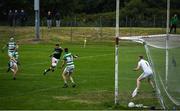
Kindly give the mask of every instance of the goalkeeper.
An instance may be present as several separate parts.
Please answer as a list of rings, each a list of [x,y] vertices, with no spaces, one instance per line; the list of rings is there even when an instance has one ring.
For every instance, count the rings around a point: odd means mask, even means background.
[[[178,20],[176,13],[171,19],[170,24],[171,24],[170,29],[170,34],[174,28],[174,33],[176,33],[176,31]]]
[[[132,95],[132,97],[135,97],[136,96],[138,91],[140,87],[141,81],[147,78],[149,83],[152,85],[152,86],[154,90],[154,85],[152,79],[151,81],[153,74],[153,72],[148,62],[149,61],[144,60],[143,57],[144,56],[139,56],[139,60],[138,64],[136,68],[134,68],[134,71],[138,71],[140,68],[144,71],[143,72],[137,79],[137,86],[133,92]]]

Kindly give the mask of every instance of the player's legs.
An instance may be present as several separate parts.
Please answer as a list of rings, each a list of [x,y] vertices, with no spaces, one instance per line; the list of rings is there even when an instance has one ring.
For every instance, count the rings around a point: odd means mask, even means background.
[[[70,79],[72,83],[72,87],[76,87],[76,85],[72,76],[73,75],[70,75]]]
[[[141,82],[144,78],[145,80],[145,76],[143,72],[137,79],[136,82],[136,87],[132,94],[132,97],[135,97],[136,96],[138,91],[140,87]]]
[[[69,77],[72,83],[75,83],[73,78],[71,74]]]
[[[138,91],[140,87],[141,81],[145,79],[146,78],[148,78],[148,81],[152,86],[154,89],[154,85],[152,79],[151,81],[152,74],[146,74],[142,73],[137,79],[137,86],[133,92],[132,95],[132,97],[135,97],[136,96]]]
[[[50,71],[54,72],[55,67],[57,66],[58,61],[59,60],[53,57],[52,58],[52,62],[51,66],[47,69],[46,68],[43,74],[46,75],[46,73]]]
[[[143,73],[138,77],[136,83],[137,81],[137,90],[139,90],[141,82],[141,81],[145,79],[144,73]]]
[[[154,90],[155,88],[154,84],[152,80],[152,76],[151,74],[148,78],[148,84],[149,82]]]
[[[69,78],[72,84],[72,87],[76,87],[76,85],[72,76],[74,68],[74,66],[67,66],[64,70],[62,75],[64,82],[64,87],[63,85],[64,88],[68,87],[67,82],[67,81]]]
[[[13,64],[11,68],[11,70],[13,73],[13,79],[16,80],[16,76],[18,69],[17,64],[15,63],[11,63]]]
[[[10,60],[8,63],[8,68],[6,72],[9,72],[11,69],[10,64]]]
[[[173,28],[172,24],[170,27],[170,32],[168,33],[171,33]]]
[[[174,33],[176,33],[176,25],[174,25]]]
[[[64,81],[64,85],[63,88],[67,88],[68,87],[67,82],[67,78],[68,72],[66,70],[68,69],[65,68],[62,74],[62,77]]]
[[[170,34],[174,29],[174,33],[176,33],[176,25],[172,24],[170,28]]]
[[[13,56],[13,52],[9,51],[8,52],[8,56],[10,60]],[[11,64],[9,60],[8,63],[8,67],[7,72],[9,72],[11,68]]]
[[[72,87],[76,87],[76,85],[72,76],[74,71],[74,65],[72,66],[70,66],[69,71],[69,77],[71,81],[72,85]]]

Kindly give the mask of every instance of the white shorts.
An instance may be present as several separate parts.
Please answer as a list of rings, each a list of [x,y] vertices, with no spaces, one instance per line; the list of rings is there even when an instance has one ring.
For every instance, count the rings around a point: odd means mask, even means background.
[[[17,69],[17,63],[13,61],[10,61],[10,68],[13,69],[14,69],[15,66]]]
[[[143,73],[139,76],[140,80],[142,80],[146,78],[150,79],[153,75],[151,74],[147,74]]]
[[[73,73],[75,66],[73,65],[69,65],[71,66],[66,66],[66,67],[63,72],[66,74],[70,74]]]
[[[57,66],[59,59],[57,59],[53,57],[52,58],[52,66],[55,67]]]

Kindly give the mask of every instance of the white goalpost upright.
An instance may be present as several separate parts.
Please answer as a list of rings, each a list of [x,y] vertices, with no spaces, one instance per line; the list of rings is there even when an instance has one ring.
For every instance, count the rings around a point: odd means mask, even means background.
[[[116,0],[116,32],[115,36],[116,34],[115,39],[116,42],[115,47],[115,96],[114,100],[115,104],[118,104],[119,102],[119,98],[118,94],[119,96],[118,85],[118,75],[119,69],[118,68],[119,54],[119,8],[120,0]]]
[[[165,67],[166,73],[165,71],[166,76],[165,81],[166,79],[166,87],[167,89],[168,75],[168,67],[169,63],[168,59],[169,61],[168,57],[169,57],[168,47],[169,33],[169,28],[170,14],[170,0],[167,0],[167,16],[166,29],[166,69]]]

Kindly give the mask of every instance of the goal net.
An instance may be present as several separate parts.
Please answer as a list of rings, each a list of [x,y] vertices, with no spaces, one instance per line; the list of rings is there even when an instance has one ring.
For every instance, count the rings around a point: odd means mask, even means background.
[[[154,79],[156,86],[156,90],[161,104],[164,110],[165,109],[180,109],[180,35],[174,35],[170,34],[168,35],[165,34],[161,35],[155,35],[143,36],[127,37],[123,37],[120,39],[130,40],[141,43],[144,43],[145,48],[149,61],[151,64],[154,74]]]

